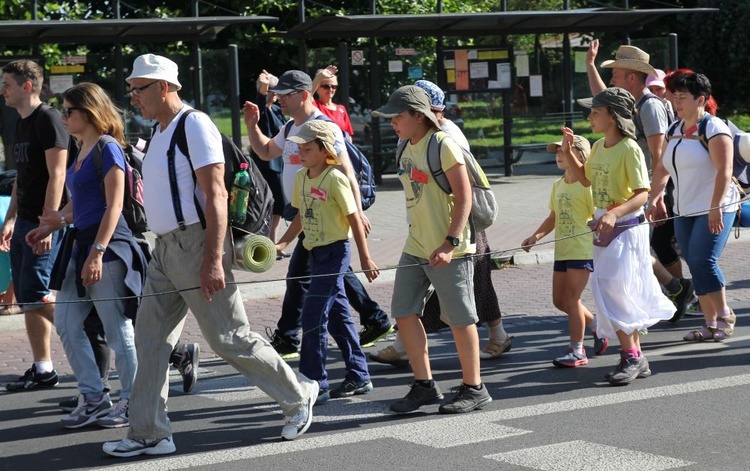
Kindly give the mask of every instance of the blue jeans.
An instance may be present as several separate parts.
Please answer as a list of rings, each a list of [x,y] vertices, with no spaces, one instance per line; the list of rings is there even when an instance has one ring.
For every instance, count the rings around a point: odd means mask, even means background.
[[[78,382],[79,391],[88,399],[101,395],[105,386],[90,342],[84,329],[84,323],[95,306],[104,328],[106,342],[115,352],[115,363],[122,388],[119,398],[126,399],[130,398],[137,365],[133,322],[124,315],[125,300],[101,301],[92,301],[92,299],[119,298],[128,295],[124,280],[126,269],[125,263],[118,259],[102,263],[102,279],[97,283],[86,288],[86,295],[82,298],[78,297],[76,285],[75,259],[71,259],[66,271],[65,277],[57,298],[61,303],[56,305],[54,319],[57,332],[61,339],[66,355]]]
[[[311,379],[318,381],[321,389],[329,388],[327,373],[325,367],[328,343],[328,332],[333,337],[342,353],[347,373],[346,378],[357,382],[368,380],[369,376],[365,355],[359,343],[358,333],[349,308],[349,304],[344,289],[344,275],[339,275],[312,277],[304,304],[301,317],[303,332],[299,368],[299,372]],[[351,255],[349,240],[335,242],[325,246],[313,248],[309,253],[312,265],[312,276],[332,273],[342,273],[349,264]]]
[[[52,243],[51,250],[45,254],[37,255],[25,241],[26,234],[39,226],[38,221],[18,218],[15,223],[11,243],[10,256],[11,260],[12,278],[16,298],[19,304],[30,303],[37,303],[46,299],[50,292],[48,288],[51,271],[59,249],[63,231],[57,231],[52,234]],[[39,309],[39,304],[32,304],[27,306],[22,306],[23,312]]]
[[[299,237],[296,245],[289,260],[286,285],[286,290],[282,306],[282,313],[277,325],[277,332],[286,342],[295,347],[299,346],[299,332],[301,325],[301,314],[310,283],[310,252],[303,247],[304,232]],[[351,267],[347,265],[347,269],[344,278],[344,287],[350,306],[360,314],[360,325],[383,328],[391,324],[387,314],[378,303],[371,299],[362,283],[353,272]],[[302,279],[288,279],[302,277]]]
[[[682,254],[686,261],[690,270],[696,294],[700,296],[721,290],[725,285],[725,280],[722,272],[718,265],[718,260],[730,235],[736,214],[735,212],[724,212],[723,217],[724,230],[718,234],[711,234],[708,225],[708,215],[703,215],[692,217],[680,217],[675,220],[675,232]]]

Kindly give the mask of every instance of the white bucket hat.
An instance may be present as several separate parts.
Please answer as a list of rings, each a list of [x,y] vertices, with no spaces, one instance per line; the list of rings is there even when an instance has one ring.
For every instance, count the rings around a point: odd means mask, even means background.
[[[132,73],[126,80],[129,84],[132,79],[141,78],[147,79],[164,80],[176,86],[178,91],[182,88],[178,80],[178,67],[176,63],[165,57],[149,53],[141,55],[134,60]]]

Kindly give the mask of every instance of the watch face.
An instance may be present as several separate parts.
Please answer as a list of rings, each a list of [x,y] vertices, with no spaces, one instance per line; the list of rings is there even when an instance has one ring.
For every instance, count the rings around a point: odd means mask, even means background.
[[[457,247],[459,244],[459,238],[449,236],[445,238],[451,243],[452,246]]]

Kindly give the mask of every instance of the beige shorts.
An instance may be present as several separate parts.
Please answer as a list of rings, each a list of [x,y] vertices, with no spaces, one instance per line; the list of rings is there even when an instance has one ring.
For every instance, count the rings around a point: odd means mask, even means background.
[[[396,319],[414,314],[422,315],[426,301],[431,293],[431,285],[439,299],[441,310],[440,319],[451,327],[462,327],[478,323],[474,296],[473,281],[474,268],[473,261],[470,257],[454,258],[449,265],[435,268],[427,265],[428,260],[408,254],[402,252],[395,278],[391,308],[392,317]],[[419,264],[419,266],[408,266]]]

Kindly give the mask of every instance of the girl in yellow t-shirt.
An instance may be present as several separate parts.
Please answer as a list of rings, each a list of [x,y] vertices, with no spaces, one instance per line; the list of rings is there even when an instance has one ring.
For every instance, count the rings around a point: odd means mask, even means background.
[[[280,252],[303,231],[305,236],[302,244],[310,252],[311,278],[301,315],[303,334],[301,345],[299,370],[301,374],[319,383],[320,391],[316,402],[321,403],[329,399],[369,393],[373,388],[364,354],[345,293],[343,277],[350,264],[351,254],[349,240],[352,234],[357,244],[361,265],[369,282],[380,274],[369,253],[363,228],[347,177],[335,167],[339,164],[334,147],[336,136],[335,125],[322,120],[311,120],[301,126],[297,134],[286,139],[298,144],[302,168],[296,173],[291,205],[299,210],[286,232],[276,246]],[[338,345],[345,363],[346,377],[340,385],[331,390],[325,366],[329,332]]]
[[[585,164],[590,152],[590,143],[583,136],[573,136],[572,146],[565,149],[562,142],[551,143],[547,146],[548,152],[556,152],[556,161],[559,168],[565,171],[565,175],[554,183],[549,204],[550,213],[535,232],[521,243],[526,252],[541,239],[554,230],[558,240],[555,244],[555,257],[553,277],[553,302],[555,307],[568,314],[569,324],[570,346],[565,354],[552,360],[554,365],[560,367],[574,367],[586,365],[588,361],[583,344],[586,325],[590,328],[594,337],[594,353],[601,356],[606,350],[609,340],[597,337],[595,317],[581,302],[581,295],[588,282],[590,272],[594,270],[592,255],[592,236],[586,224],[591,220],[594,210],[591,188],[584,186],[576,180],[569,170],[569,166],[563,154],[566,150],[570,151],[581,164]]]

